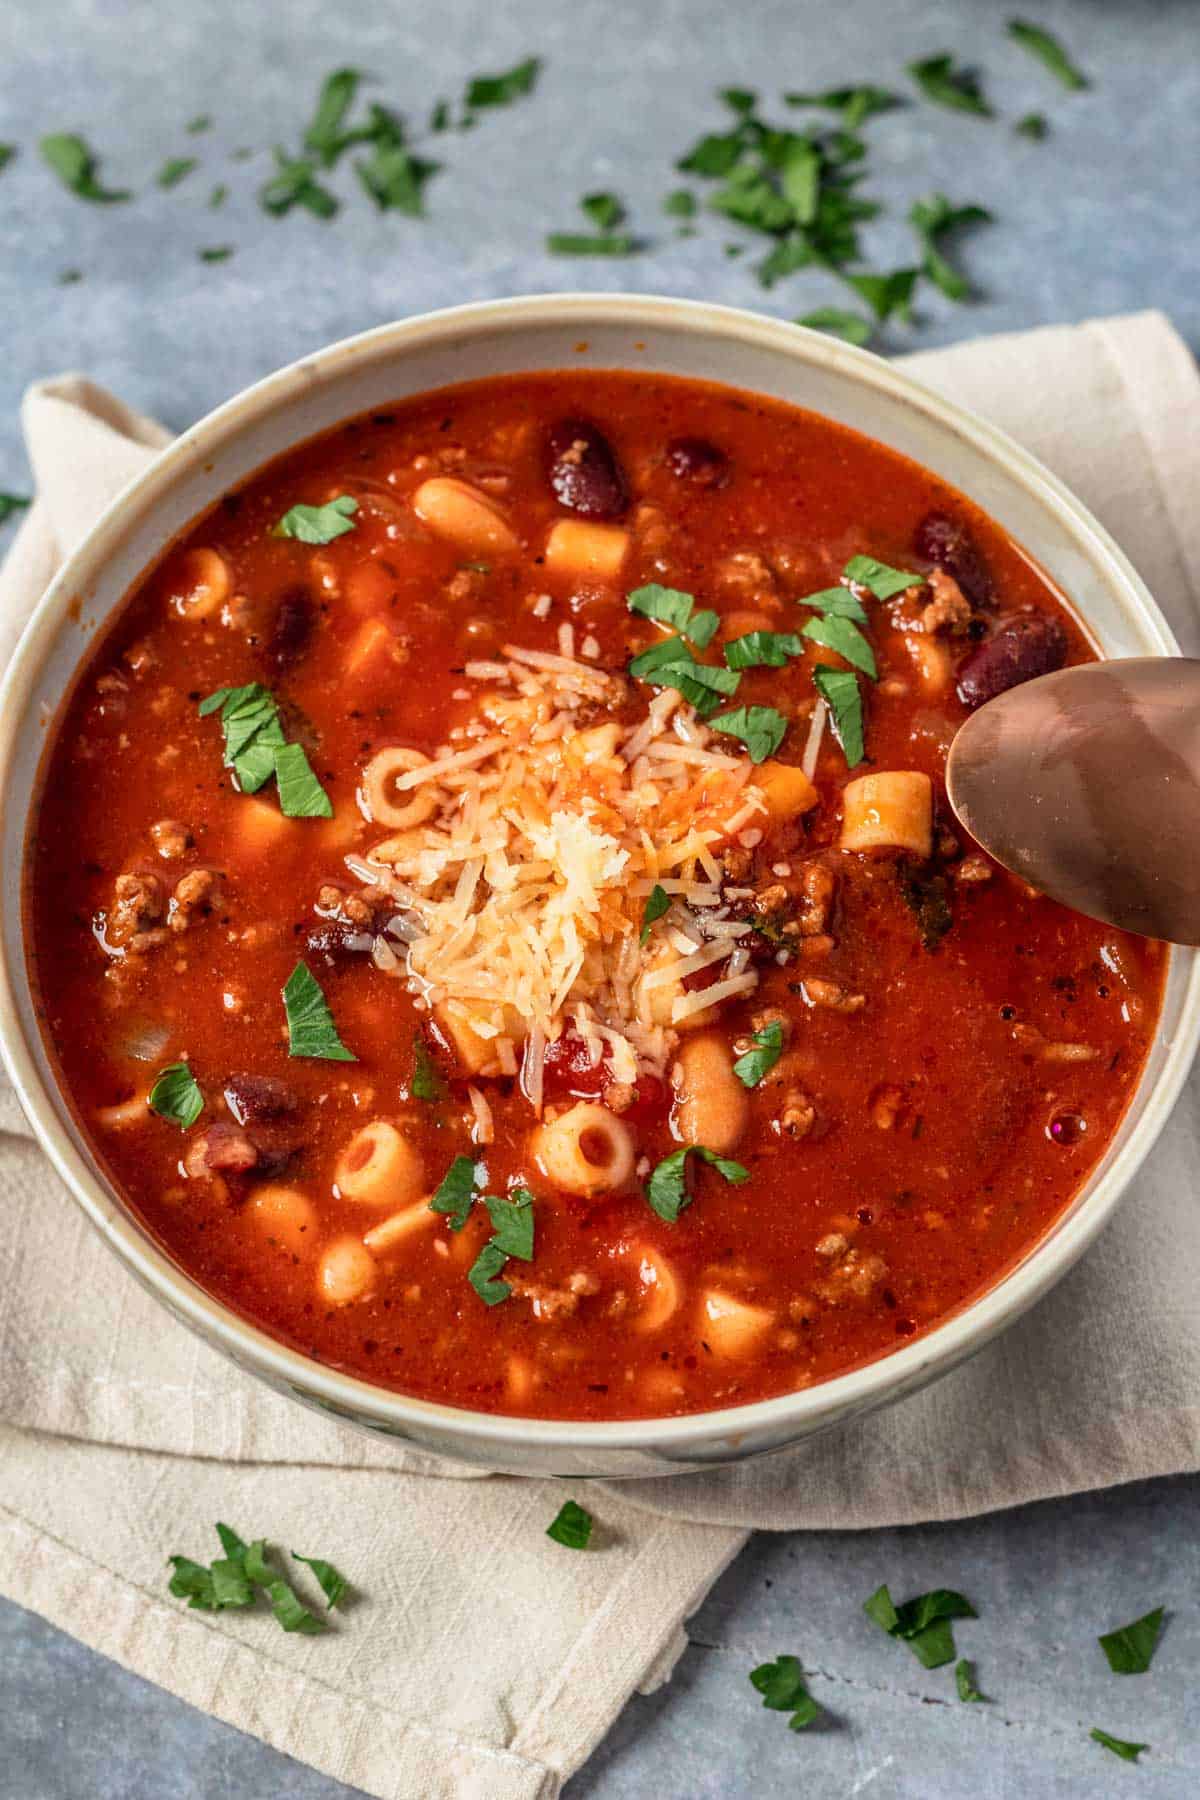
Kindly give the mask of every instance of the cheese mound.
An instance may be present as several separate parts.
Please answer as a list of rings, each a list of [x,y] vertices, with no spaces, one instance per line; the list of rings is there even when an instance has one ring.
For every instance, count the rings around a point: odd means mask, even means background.
[[[402,958],[384,948],[375,960],[400,975],[434,1016],[469,1074],[520,1074],[528,1099],[540,1107],[545,1047],[573,1026],[594,1065],[607,1053],[615,1081],[634,1083],[642,1073],[664,1074],[681,1025],[758,982],[744,939],[752,928],[723,902],[716,850],[732,841],[756,844],[769,815],[749,759],[712,749],[713,736],[676,691],[660,692],[632,726],[610,716],[626,701],[626,685],[578,658],[506,645],[498,661],[468,663],[464,673],[477,687],[471,718],[433,758],[395,781],[398,797],[431,789],[435,805],[425,821],[346,859],[354,876],[394,900],[407,950]],[[671,898],[670,912],[641,940],[646,899],[657,885]],[[687,991],[686,977],[714,968],[712,985]]]

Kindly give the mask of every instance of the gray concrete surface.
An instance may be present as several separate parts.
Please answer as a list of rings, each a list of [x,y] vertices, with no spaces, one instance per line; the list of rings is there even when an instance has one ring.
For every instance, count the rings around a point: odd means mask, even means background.
[[[867,233],[883,260],[907,259],[906,204],[931,188],[991,206],[998,222],[972,240],[966,259],[982,297],[967,309],[930,296],[917,329],[889,336],[889,349],[1149,305],[1159,305],[1200,346],[1196,184],[1200,145],[1200,36],[1192,0],[1031,0],[1018,9],[1059,30],[1095,79],[1087,95],[1066,95],[1002,34],[1008,10],[983,0],[722,1],[530,0],[503,8],[477,0],[385,0],[351,13],[311,0],[269,6],[245,0],[61,0],[53,7],[13,0],[0,13],[0,139],[22,146],[0,181],[0,489],[28,486],[16,409],[29,379],[77,366],[177,427],[303,350],[391,317],[464,299],[569,286],[629,288],[711,297],[792,316],[841,298],[830,277],[804,273],[767,295],[721,247],[741,234],[721,226],[677,240],[659,212],[677,154],[722,116],[712,90],[732,83],[774,91],[866,80],[902,86],[905,61],[947,48],[982,68],[1001,120],[985,122],[922,105],[876,122],[872,190],[895,212]],[[569,1791],[572,1800],[701,1800],[868,1794],[872,1800],[1079,1800],[1131,1791],[1161,1800],[1200,1792],[1194,1678],[1200,1639],[1200,1482],[1180,1479],[956,1525],[858,1535],[802,1534],[756,1540],[704,1604],[672,1686],[632,1706]],[[346,1790],[185,1707],[13,1607],[0,1607],[0,1800],[334,1800]],[[447,166],[430,186],[427,222],[378,215],[354,192],[348,167],[333,178],[348,204],[334,222],[266,219],[254,201],[273,142],[295,143],[320,76],[346,61],[374,72],[373,93],[418,119],[476,71],[501,69],[534,52],[546,59],[537,95],[432,148]],[[945,1583],[968,1591],[982,1616],[958,1631],[990,1704],[960,1706],[946,1671],[930,1675],[862,1619],[860,1601],[884,1578],[900,1593]],[[651,248],[627,262],[561,261],[543,253],[545,231],[576,228],[575,199],[595,187],[618,190]],[[127,207],[89,207],[62,192],[31,151],[38,134],[82,130],[105,155],[104,178],[141,191]],[[788,1650],[804,1659],[829,1720],[802,1738],[760,1707],[745,1677],[755,1662]],[[1094,1635],[1162,1600],[1174,1614],[1152,1675],[1121,1681],[1108,1674]],[[1092,1723],[1153,1745],[1138,1768],[1126,1767],[1086,1740]],[[152,185],[165,158],[195,154],[203,168],[171,192]],[[1041,146],[1013,138],[1011,121],[1035,107],[1052,122]],[[201,264],[200,247],[229,244],[229,261]],[[190,139],[185,122],[211,112],[212,132]],[[216,182],[231,190],[220,211],[206,205]]]

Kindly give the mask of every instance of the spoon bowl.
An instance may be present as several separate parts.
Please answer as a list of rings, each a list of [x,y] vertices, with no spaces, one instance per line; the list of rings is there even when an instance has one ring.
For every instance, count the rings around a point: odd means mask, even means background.
[[[957,732],[945,767],[948,798],[957,818],[991,856],[1040,892],[1088,916],[1138,934],[1184,945],[1200,946],[1200,659],[1145,657],[1077,665],[1018,685],[983,705]]]

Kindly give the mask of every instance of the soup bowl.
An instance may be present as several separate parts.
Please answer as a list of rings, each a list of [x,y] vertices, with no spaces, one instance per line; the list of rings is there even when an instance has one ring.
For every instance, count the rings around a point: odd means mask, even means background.
[[[1013,442],[870,354],[797,327],[731,309],[649,297],[561,295],[471,305],[378,328],[295,363],[225,404],[174,442],[108,509],[47,591],[21,641],[0,696],[0,815],[5,901],[0,955],[0,1040],[9,1073],[43,1149],[113,1253],[173,1314],[250,1373],[312,1407],[435,1453],[514,1472],[622,1477],[671,1473],[777,1450],[928,1384],[994,1337],[1056,1283],[1098,1234],[1158,1135],[1187,1073],[1200,1031],[1200,965],[1194,952],[1175,951],[1170,958],[1161,1019],[1143,1074],[1107,1151],[1064,1213],[999,1282],[929,1332],[886,1356],[827,1381],[763,1402],[663,1419],[578,1422],[477,1413],[406,1396],[331,1368],[285,1345],[210,1296],[157,1243],[109,1184],[61,1091],[38,1029],[23,943],[20,870],[45,733],[96,637],[139,576],[198,513],[287,449],[356,414],[454,383],[527,371],[621,368],[712,380],[824,414],[908,456],[967,494],[1037,560],[1068,597],[1101,656],[1176,655],[1177,646],[1155,603],[1118,547],[1060,483]]]

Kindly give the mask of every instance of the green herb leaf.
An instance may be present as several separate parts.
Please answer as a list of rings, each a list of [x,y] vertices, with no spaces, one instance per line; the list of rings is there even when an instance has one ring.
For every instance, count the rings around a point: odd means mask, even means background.
[[[446,1097],[446,1084],[436,1064],[427,1047],[422,1035],[419,1031],[414,1034],[414,1070],[409,1089],[413,1097],[430,1104],[438,1103]]]
[[[305,964],[298,961],[282,990],[289,1035],[289,1056],[348,1062],[359,1060],[342,1043],[321,987]]]
[[[31,503],[31,497],[4,491],[0,491],[0,525],[7,521],[10,516],[29,507]]]
[[[821,186],[822,160],[820,152],[815,144],[801,139],[789,147],[779,174],[780,190],[784,199],[790,204],[795,224],[810,226],[816,218]]]
[[[849,587],[837,586],[798,598],[797,604],[825,614],[849,619],[864,627],[868,622],[867,615],[862,603]]]
[[[696,215],[697,203],[695,197],[688,189],[675,189],[664,197],[663,211],[667,216],[690,219]]]
[[[955,1666],[955,1679],[958,1698],[963,1702],[983,1702],[986,1698],[975,1684],[972,1663],[966,1659],[960,1659]]]
[[[693,148],[676,165],[680,171],[718,179],[730,174],[742,155],[746,143],[739,129],[733,133],[707,135],[701,138]]]
[[[669,910],[671,903],[671,898],[657,882],[653,887],[644,904],[639,941],[643,948],[649,941],[653,924]]]
[[[530,57],[507,72],[494,75],[483,75],[473,78],[467,87],[465,102],[470,109],[477,109],[506,105],[532,92],[541,68],[541,58]]]
[[[170,1593],[176,1597],[188,1599],[190,1609],[216,1610],[212,1572],[209,1568],[181,1555],[174,1555],[167,1560],[174,1571],[168,1585]]]
[[[859,347],[865,346],[870,340],[874,331],[873,324],[859,314],[834,307],[822,307],[798,317],[794,323],[835,336]]]
[[[851,769],[863,761],[865,753],[862,701],[858,680],[854,673],[823,667],[813,669],[813,684],[829,707],[834,731]]]
[[[745,634],[724,644],[724,654],[728,666],[738,671],[754,667],[782,668],[786,666],[789,658],[803,654],[804,647],[798,634],[758,630]]]
[[[625,216],[625,209],[618,197],[610,192],[600,191],[584,196],[580,202],[581,211],[603,232],[607,232],[622,222]]]
[[[482,1248],[468,1273],[468,1280],[479,1296],[489,1307],[506,1301],[512,1292],[511,1287],[499,1277],[507,1262],[507,1256],[494,1239],[489,1239]]]
[[[226,1557],[240,1560],[244,1558],[248,1546],[233,1529],[221,1522],[217,1522],[215,1528]]]
[[[210,129],[212,124],[212,116],[207,114],[202,114],[194,117],[188,122],[186,129],[188,133],[194,135],[202,133]]]
[[[0,170],[3,170],[16,155],[17,146],[12,143],[0,142]]]
[[[749,1673],[749,1681],[762,1696],[763,1707],[790,1713],[789,1728],[794,1731],[806,1729],[819,1716],[820,1708],[808,1692],[799,1660],[792,1655],[783,1655],[771,1662],[760,1665]]]
[[[624,257],[634,254],[637,248],[636,240],[626,232],[591,236],[584,234],[555,232],[546,236],[546,249],[550,254],[568,256]]]
[[[347,495],[339,495],[327,504],[316,506],[298,504],[289,509],[273,528],[273,535],[297,540],[312,545],[324,545],[355,529],[354,517],[358,509],[358,501]]]
[[[919,272],[916,268],[900,268],[888,274],[846,274],[843,278],[869,305],[877,320],[884,322],[895,313],[904,321],[912,321],[911,303]]]
[[[737,114],[744,115],[754,112],[758,97],[754,91],[735,87],[729,87],[719,91],[719,98]]]
[[[893,568],[871,557],[856,555],[847,562],[843,572],[845,579],[867,588],[876,598],[885,601],[913,586],[923,585],[928,581],[925,575]]]
[[[332,817],[334,809],[328,795],[310,765],[304,748],[295,742],[274,748],[274,765],[281,811],[286,817]]]
[[[475,1161],[466,1155],[459,1155],[454,1158],[429,1203],[430,1210],[447,1216],[451,1230],[459,1232],[465,1224],[475,1197],[477,1175]]]
[[[263,209],[274,216],[283,216],[295,206],[301,206],[323,220],[330,218],[338,211],[338,202],[335,196],[316,180],[316,165],[311,159],[291,157],[278,146],[274,152],[277,172],[260,188],[259,199]]]
[[[201,261],[207,264],[214,264],[226,261],[233,255],[233,246],[213,246],[201,248],[198,253]]]
[[[775,1066],[782,1052],[784,1041],[783,1024],[775,1019],[753,1033],[753,1047],[738,1058],[733,1065],[733,1073],[747,1089],[755,1088]]]
[[[251,1606],[254,1598],[253,1588],[246,1575],[242,1557],[215,1560],[210,1566],[213,1599],[216,1609]]]
[[[487,1208],[493,1229],[492,1242],[508,1257],[516,1257],[525,1261],[532,1261],[534,1248],[534,1196],[528,1188],[519,1185],[506,1196],[483,1195],[483,1202]]]
[[[243,1559],[243,1565],[247,1578],[264,1591],[277,1621],[285,1632],[315,1635],[325,1629],[325,1621],[312,1613],[300,1600],[291,1586],[266,1559],[266,1544],[261,1538],[248,1546]]]
[[[344,123],[348,111],[353,102],[360,80],[359,72],[351,68],[342,68],[331,73],[322,85],[314,115],[304,134],[304,147],[315,155],[323,166],[331,167],[346,146]]]
[[[1131,1762],[1136,1762],[1140,1754],[1149,1748],[1148,1744],[1119,1739],[1098,1727],[1094,1727],[1089,1733],[1089,1737],[1122,1759]]]
[[[1159,1606],[1141,1618],[1100,1637],[1099,1642],[1113,1672],[1119,1674],[1139,1674],[1148,1671],[1161,1632],[1164,1616],[1164,1608]]]
[[[79,197],[93,203],[108,204],[128,201],[131,197],[130,190],[107,189],[97,180],[97,158],[83,138],[75,134],[57,133],[41,137],[39,149],[44,160],[68,189]]]
[[[180,157],[169,159],[164,163],[156,178],[157,184],[164,189],[172,188],[180,182],[198,166],[197,158]]]
[[[720,697],[733,695],[741,679],[738,673],[725,667],[696,663],[687,645],[679,637],[671,637],[651,646],[630,661],[629,672],[633,677],[659,687],[671,687],[682,693],[702,717],[708,718],[720,704]]]
[[[291,1553],[294,1560],[305,1565],[311,1569],[326,1599],[327,1607],[331,1610],[337,1607],[345,1595],[348,1585],[344,1576],[329,1562],[323,1559],[306,1557],[293,1550]]]
[[[681,1211],[691,1203],[692,1197],[686,1186],[686,1164],[689,1157],[694,1156],[713,1167],[728,1182],[739,1185],[749,1179],[749,1172],[743,1165],[718,1155],[704,1146],[688,1145],[672,1153],[662,1160],[651,1173],[646,1192],[648,1202],[657,1215],[667,1222],[676,1223]]]
[[[627,594],[627,605],[630,611],[666,625],[683,634],[700,649],[706,648],[719,626],[719,614],[709,609],[695,610],[694,597],[689,593],[655,584],[647,584]]]
[[[939,1589],[916,1597],[896,1608],[885,1583],[864,1604],[864,1610],[871,1619],[890,1635],[904,1640],[926,1668],[939,1667],[954,1659],[955,1651],[951,1621],[957,1617],[977,1617],[974,1609],[964,1596],[952,1590]]]
[[[546,1535],[564,1547],[576,1550],[584,1550],[588,1547],[594,1523],[592,1515],[573,1500],[567,1499],[546,1531]]]
[[[992,214],[979,205],[953,206],[942,193],[934,193],[914,203],[909,214],[909,220],[922,244],[924,273],[951,300],[962,301],[970,294],[970,287],[966,277],[949,262],[939,246],[942,239],[974,224],[991,222]]]
[[[194,1125],[204,1109],[204,1096],[187,1063],[181,1061],[169,1065],[160,1071],[149,1094],[148,1105],[159,1116],[185,1130]]]
[[[1036,111],[1023,115],[1012,128],[1017,135],[1035,141],[1043,141],[1049,133],[1049,124],[1044,115]]]
[[[877,679],[877,666],[872,648],[859,626],[850,619],[832,613],[809,620],[802,629],[803,636],[832,650],[873,679]]]
[[[908,72],[925,97],[936,104],[984,117],[992,117],[992,108],[983,96],[977,75],[973,71],[957,65],[952,54],[944,53],[908,64]]]
[[[199,713],[203,717],[219,710],[224,736],[224,765],[232,768],[243,793],[257,792],[275,774],[275,752],[286,742],[273,695],[258,682],[238,688],[217,690],[200,703]]]
[[[1078,91],[1088,87],[1087,79],[1071,59],[1059,40],[1043,28],[1021,19],[1013,19],[1008,26],[1008,34],[1013,40],[1040,60],[1067,90]]]
[[[880,87],[863,84],[830,89],[819,93],[787,92],[784,96],[785,103],[793,107],[822,107],[837,110],[842,114],[845,128],[853,132],[870,117],[904,104],[902,97],[891,91]]]
[[[890,1590],[887,1584],[882,1584],[864,1603],[864,1610],[869,1618],[889,1634],[895,1634],[899,1621],[898,1614],[890,1595]]]
[[[223,205],[228,196],[228,189],[226,185],[219,183],[213,187],[210,193],[208,203],[210,209],[218,209]]]
[[[370,159],[356,163],[355,168],[361,182],[380,210],[396,210],[409,217],[424,217],[424,185],[441,167],[438,163],[416,157],[398,142],[382,141],[377,143]]]
[[[740,707],[711,718],[710,723],[713,730],[734,737],[746,745],[751,761],[760,764],[777,751],[786,735],[789,720],[773,707],[753,705]]]

